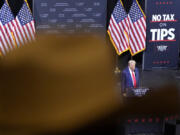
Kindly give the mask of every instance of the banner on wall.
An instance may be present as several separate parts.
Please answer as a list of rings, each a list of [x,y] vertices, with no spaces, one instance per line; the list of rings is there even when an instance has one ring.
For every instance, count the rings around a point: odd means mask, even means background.
[[[147,24],[147,32],[146,47],[146,51],[144,52],[143,63],[143,67],[144,69],[163,68],[177,68],[178,64],[179,50],[179,10],[180,4],[179,0],[147,0],[146,6]]]
[[[37,32],[40,31],[47,33],[72,33],[83,32],[87,33],[92,32],[102,31],[106,32],[106,19],[107,9],[106,11],[107,4],[107,0],[92,0],[88,1],[82,0],[34,0],[33,3],[33,13],[36,25]]]

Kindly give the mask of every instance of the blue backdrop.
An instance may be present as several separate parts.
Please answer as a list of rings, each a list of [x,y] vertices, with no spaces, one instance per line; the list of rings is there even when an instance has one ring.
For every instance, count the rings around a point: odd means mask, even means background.
[[[106,11],[107,5],[107,0],[34,0],[33,3],[33,11],[34,17],[36,21],[36,27],[37,31],[42,31],[47,33],[51,32],[56,33],[67,33],[84,32],[88,33],[91,32],[95,32],[103,30],[104,33],[106,33],[106,19],[107,9]]]
[[[144,69],[163,68],[177,68],[178,64],[179,50],[179,13],[180,1],[178,0],[147,0],[146,6],[147,24],[147,37],[146,42],[147,48],[145,52],[144,53],[143,65]]]

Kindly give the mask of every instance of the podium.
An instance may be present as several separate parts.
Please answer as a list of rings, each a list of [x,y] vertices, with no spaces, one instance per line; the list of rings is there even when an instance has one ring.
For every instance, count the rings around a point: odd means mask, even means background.
[[[146,135],[158,135],[162,133],[163,125],[163,119],[160,118],[154,114],[144,113],[142,113],[140,109],[144,109],[140,107],[139,106],[139,111],[135,110],[134,109],[135,113],[133,113],[133,108],[131,113],[131,111],[129,111],[127,120],[126,118],[123,124],[124,128],[124,135],[139,135],[137,134]],[[132,108],[137,102],[138,104],[145,100],[141,100],[146,94],[150,95],[151,89],[146,87],[139,87],[135,88],[130,88],[126,89],[126,96],[124,99],[124,103],[128,106],[129,104]],[[138,106],[134,106],[136,110]]]
[[[137,88],[128,88],[126,91],[127,98],[128,97],[141,97],[147,94],[148,91],[150,91],[150,89],[146,87],[139,87]]]

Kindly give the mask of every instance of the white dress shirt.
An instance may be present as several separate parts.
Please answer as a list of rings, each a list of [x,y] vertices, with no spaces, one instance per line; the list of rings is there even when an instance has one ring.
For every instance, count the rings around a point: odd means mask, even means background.
[[[135,76],[135,72],[130,69],[129,67],[129,71],[131,75],[132,83],[133,81],[133,85],[134,87],[133,75],[132,77],[132,72],[134,72],[134,74]],[[136,79],[136,78],[135,77],[135,79]]]

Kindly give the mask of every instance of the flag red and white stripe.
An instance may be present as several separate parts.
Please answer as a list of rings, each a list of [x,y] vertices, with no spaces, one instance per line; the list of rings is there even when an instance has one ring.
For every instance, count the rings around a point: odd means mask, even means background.
[[[24,2],[21,9],[20,10],[14,21],[15,33],[16,41],[20,43],[20,44],[24,44],[33,40],[35,40],[35,25],[34,20],[32,16],[32,14],[26,2]]]
[[[22,26],[17,16],[14,22],[15,30],[15,34],[17,42],[21,43],[19,44],[24,44],[35,39],[35,32],[34,21],[31,21],[31,22],[27,24]]]
[[[136,0],[133,0],[133,3],[129,13],[130,30],[129,31],[129,42],[131,54],[134,55],[144,50],[145,50],[146,46],[146,18],[143,12],[140,8],[139,5]]]
[[[17,46],[16,45],[13,35],[14,31],[13,23],[14,17],[6,1],[5,1],[3,5],[0,10],[0,32],[1,52],[2,50],[1,54],[4,54],[8,52]]]
[[[108,30],[109,35],[116,50],[117,54],[119,54],[119,55],[128,50],[129,50],[129,36],[128,38],[129,32],[129,23],[127,14],[123,7],[122,2],[120,1],[118,1],[116,7],[114,9],[113,13],[112,13],[109,25]]]

